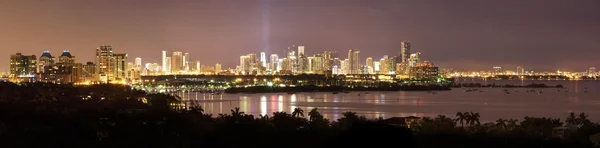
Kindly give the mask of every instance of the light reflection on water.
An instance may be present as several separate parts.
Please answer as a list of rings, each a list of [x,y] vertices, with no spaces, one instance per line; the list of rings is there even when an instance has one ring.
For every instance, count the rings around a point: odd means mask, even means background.
[[[203,106],[206,112],[215,114],[222,113],[230,114],[230,110],[236,107],[240,107],[241,111],[257,116],[267,114],[271,117],[273,112],[283,111],[291,114],[296,107],[303,109],[306,116],[312,108],[318,108],[325,118],[333,120],[340,118],[342,112],[352,111],[371,119],[380,117],[384,118],[414,116],[430,116],[445,115],[453,118],[456,112],[480,112],[482,121],[493,121],[499,118],[510,118],[521,119],[525,116],[564,118],[571,112],[586,112],[593,121],[600,121],[600,98],[598,87],[582,86],[577,82],[563,81],[568,83],[565,89],[550,88],[546,89],[535,89],[544,93],[530,93],[524,88],[508,88],[510,95],[503,92],[504,88],[481,88],[482,92],[465,92],[460,88],[449,91],[442,91],[435,94],[424,92],[357,92],[334,94],[326,92],[321,93],[299,93],[290,95],[285,93],[251,94],[231,94],[213,95],[193,92],[180,94],[184,99],[194,101]]]

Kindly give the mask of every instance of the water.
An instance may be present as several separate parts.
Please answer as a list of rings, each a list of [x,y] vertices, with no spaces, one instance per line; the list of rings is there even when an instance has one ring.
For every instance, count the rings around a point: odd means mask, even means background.
[[[479,88],[484,92],[466,92],[461,88],[456,88],[450,91],[441,91],[434,94],[427,92],[367,92],[357,92],[334,94],[328,92],[288,94],[284,93],[244,94],[231,94],[213,95],[201,93],[179,93],[182,98],[195,102],[204,107],[206,112],[215,114],[222,113],[230,114],[232,108],[239,107],[241,111],[257,116],[267,114],[271,116],[273,112],[282,111],[290,113],[296,108],[302,108],[305,112],[305,116],[312,108],[317,108],[326,118],[335,120],[341,117],[341,112],[352,111],[371,119],[380,117],[387,118],[391,117],[422,116],[433,117],[439,115],[444,115],[454,118],[457,112],[480,112],[482,122],[492,122],[499,118],[513,119],[521,119],[526,116],[561,118],[563,122],[569,112],[585,112],[593,122],[600,122],[600,81],[487,81],[488,84],[529,84],[533,82],[554,85],[560,84],[566,87],[562,89],[551,88],[533,89],[543,93],[527,92],[528,88],[507,88],[509,95],[504,92],[505,88]],[[473,81],[478,84],[484,81]]]

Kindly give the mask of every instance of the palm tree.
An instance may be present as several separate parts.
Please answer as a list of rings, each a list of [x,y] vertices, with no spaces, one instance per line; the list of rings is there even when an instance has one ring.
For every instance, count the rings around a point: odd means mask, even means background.
[[[511,130],[517,127],[517,122],[519,121],[515,119],[511,119],[506,122],[508,122],[507,127]]]
[[[574,112],[570,112],[568,117],[566,118],[565,122],[568,124],[576,125],[578,124],[577,121],[577,117]]]
[[[194,106],[190,107],[190,111],[193,113],[198,113],[203,114],[204,110],[205,111],[202,106],[198,105],[192,105]]]
[[[506,129],[507,127],[507,126],[506,122],[509,121],[501,118],[497,120],[496,121],[496,126],[500,127],[502,129]]]
[[[587,120],[587,115],[583,112],[581,113],[580,113],[576,121],[578,121],[579,124],[577,125],[585,125],[591,123],[591,122],[588,118]]]
[[[466,119],[465,114],[461,113],[462,112],[457,112],[456,114],[456,118],[455,120],[454,118],[455,122],[459,122],[461,125],[461,127],[464,127],[464,122]]]
[[[322,117],[322,115],[318,112],[318,108],[313,108],[315,109],[311,109],[311,110],[308,114],[310,118],[310,119],[308,120],[313,121],[317,119]]]
[[[240,112],[240,108],[239,107],[235,107],[235,111],[233,108],[231,111],[231,113],[232,111],[231,116],[238,117],[245,115],[245,113],[244,112]]]
[[[479,119],[480,117],[479,113],[477,113],[469,112],[469,116],[468,116],[470,119],[469,118],[470,126],[479,125],[480,123]]]
[[[295,108],[293,112],[292,113],[292,117],[297,117],[301,116],[304,117],[304,111],[300,108]]]

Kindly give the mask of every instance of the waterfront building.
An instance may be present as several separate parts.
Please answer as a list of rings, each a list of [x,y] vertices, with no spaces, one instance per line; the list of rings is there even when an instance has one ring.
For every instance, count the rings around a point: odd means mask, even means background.
[[[172,62],[171,57],[165,57],[166,63],[165,61],[165,65],[166,69],[164,69],[164,67],[162,68],[167,71],[163,72],[166,74],[171,74],[172,69],[171,71],[172,64],[171,66]]]
[[[216,63],[215,66],[215,74],[220,74],[218,73],[222,72],[222,66],[221,68],[222,65],[218,63]]]
[[[275,73],[279,70],[277,64],[278,66],[279,60],[279,58],[277,54],[271,54],[269,64],[269,70],[273,72],[271,73]]]
[[[409,76],[411,79],[420,80],[436,80],[439,75],[439,72],[438,67],[427,61],[423,61],[425,62],[420,62],[413,66],[411,68]]]
[[[411,53],[410,52],[410,42],[408,41],[402,41],[401,44],[401,62],[409,62],[409,57]]]
[[[332,70],[332,68],[335,64],[334,60],[336,57],[336,53],[338,52],[334,51],[325,51],[323,54],[323,61],[324,65],[323,69],[326,71]]]
[[[351,49],[350,48],[348,55],[348,71],[346,71],[346,74],[360,74],[359,63],[359,53],[361,52]]]
[[[163,50],[162,53],[162,72],[165,73],[170,72],[170,70],[168,70],[169,68],[167,65],[167,61],[171,61],[169,60],[167,60],[167,51]]]
[[[588,77],[594,77],[598,76],[597,73],[596,68],[594,67],[590,67],[589,66],[588,71],[587,73]]]
[[[182,62],[182,66],[181,70],[184,72],[188,72],[190,69],[190,60],[189,62],[190,57],[189,53],[184,53],[183,55]]]
[[[264,52],[260,52],[260,58],[261,66],[263,67],[267,67],[266,53]]]
[[[171,59],[171,73],[176,74],[177,74],[181,73],[184,67],[183,62],[184,64],[183,53],[181,52],[173,52]]]

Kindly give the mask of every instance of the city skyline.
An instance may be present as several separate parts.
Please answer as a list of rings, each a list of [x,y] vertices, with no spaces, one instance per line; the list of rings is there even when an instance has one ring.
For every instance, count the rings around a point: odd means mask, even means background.
[[[60,55],[61,51],[68,50],[77,57],[77,63],[93,62],[95,49],[102,45],[112,45],[115,50],[129,55],[129,63],[136,57],[141,57],[145,63],[161,63],[161,50],[180,51],[192,55],[189,60],[210,64],[221,63],[224,68],[232,68],[238,63],[237,56],[250,53],[260,53],[285,55],[286,47],[293,45],[305,45],[307,56],[332,49],[340,54],[352,49],[361,51],[359,60],[361,64],[368,57],[379,58],[384,55],[394,56],[399,54],[402,40],[411,40],[411,51],[424,53],[425,58],[444,68],[487,70],[493,66],[512,67],[522,66],[528,69],[543,70],[564,70],[582,71],[600,62],[594,55],[600,55],[600,8],[600,1],[582,1],[575,3],[560,1],[474,1],[459,3],[440,1],[416,2],[382,1],[378,3],[367,3],[359,1],[259,1],[245,1],[189,2],[169,3],[163,8],[163,1],[149,0],[144,3],[113,1],[85,2],[64,0],[51,2],[39,1],[0,1],[0,10],[14,13],[0,13],[2,20],[10,23],[0,24],[0,40],[4,41],[0,54],[8,56],[20,52],[26,55],[41,56],[42,52],[48,50],[54,55]],[[9,64],[0,64],[0,71],[8,71]],[[108,6],[110,13],[103,13]]]

